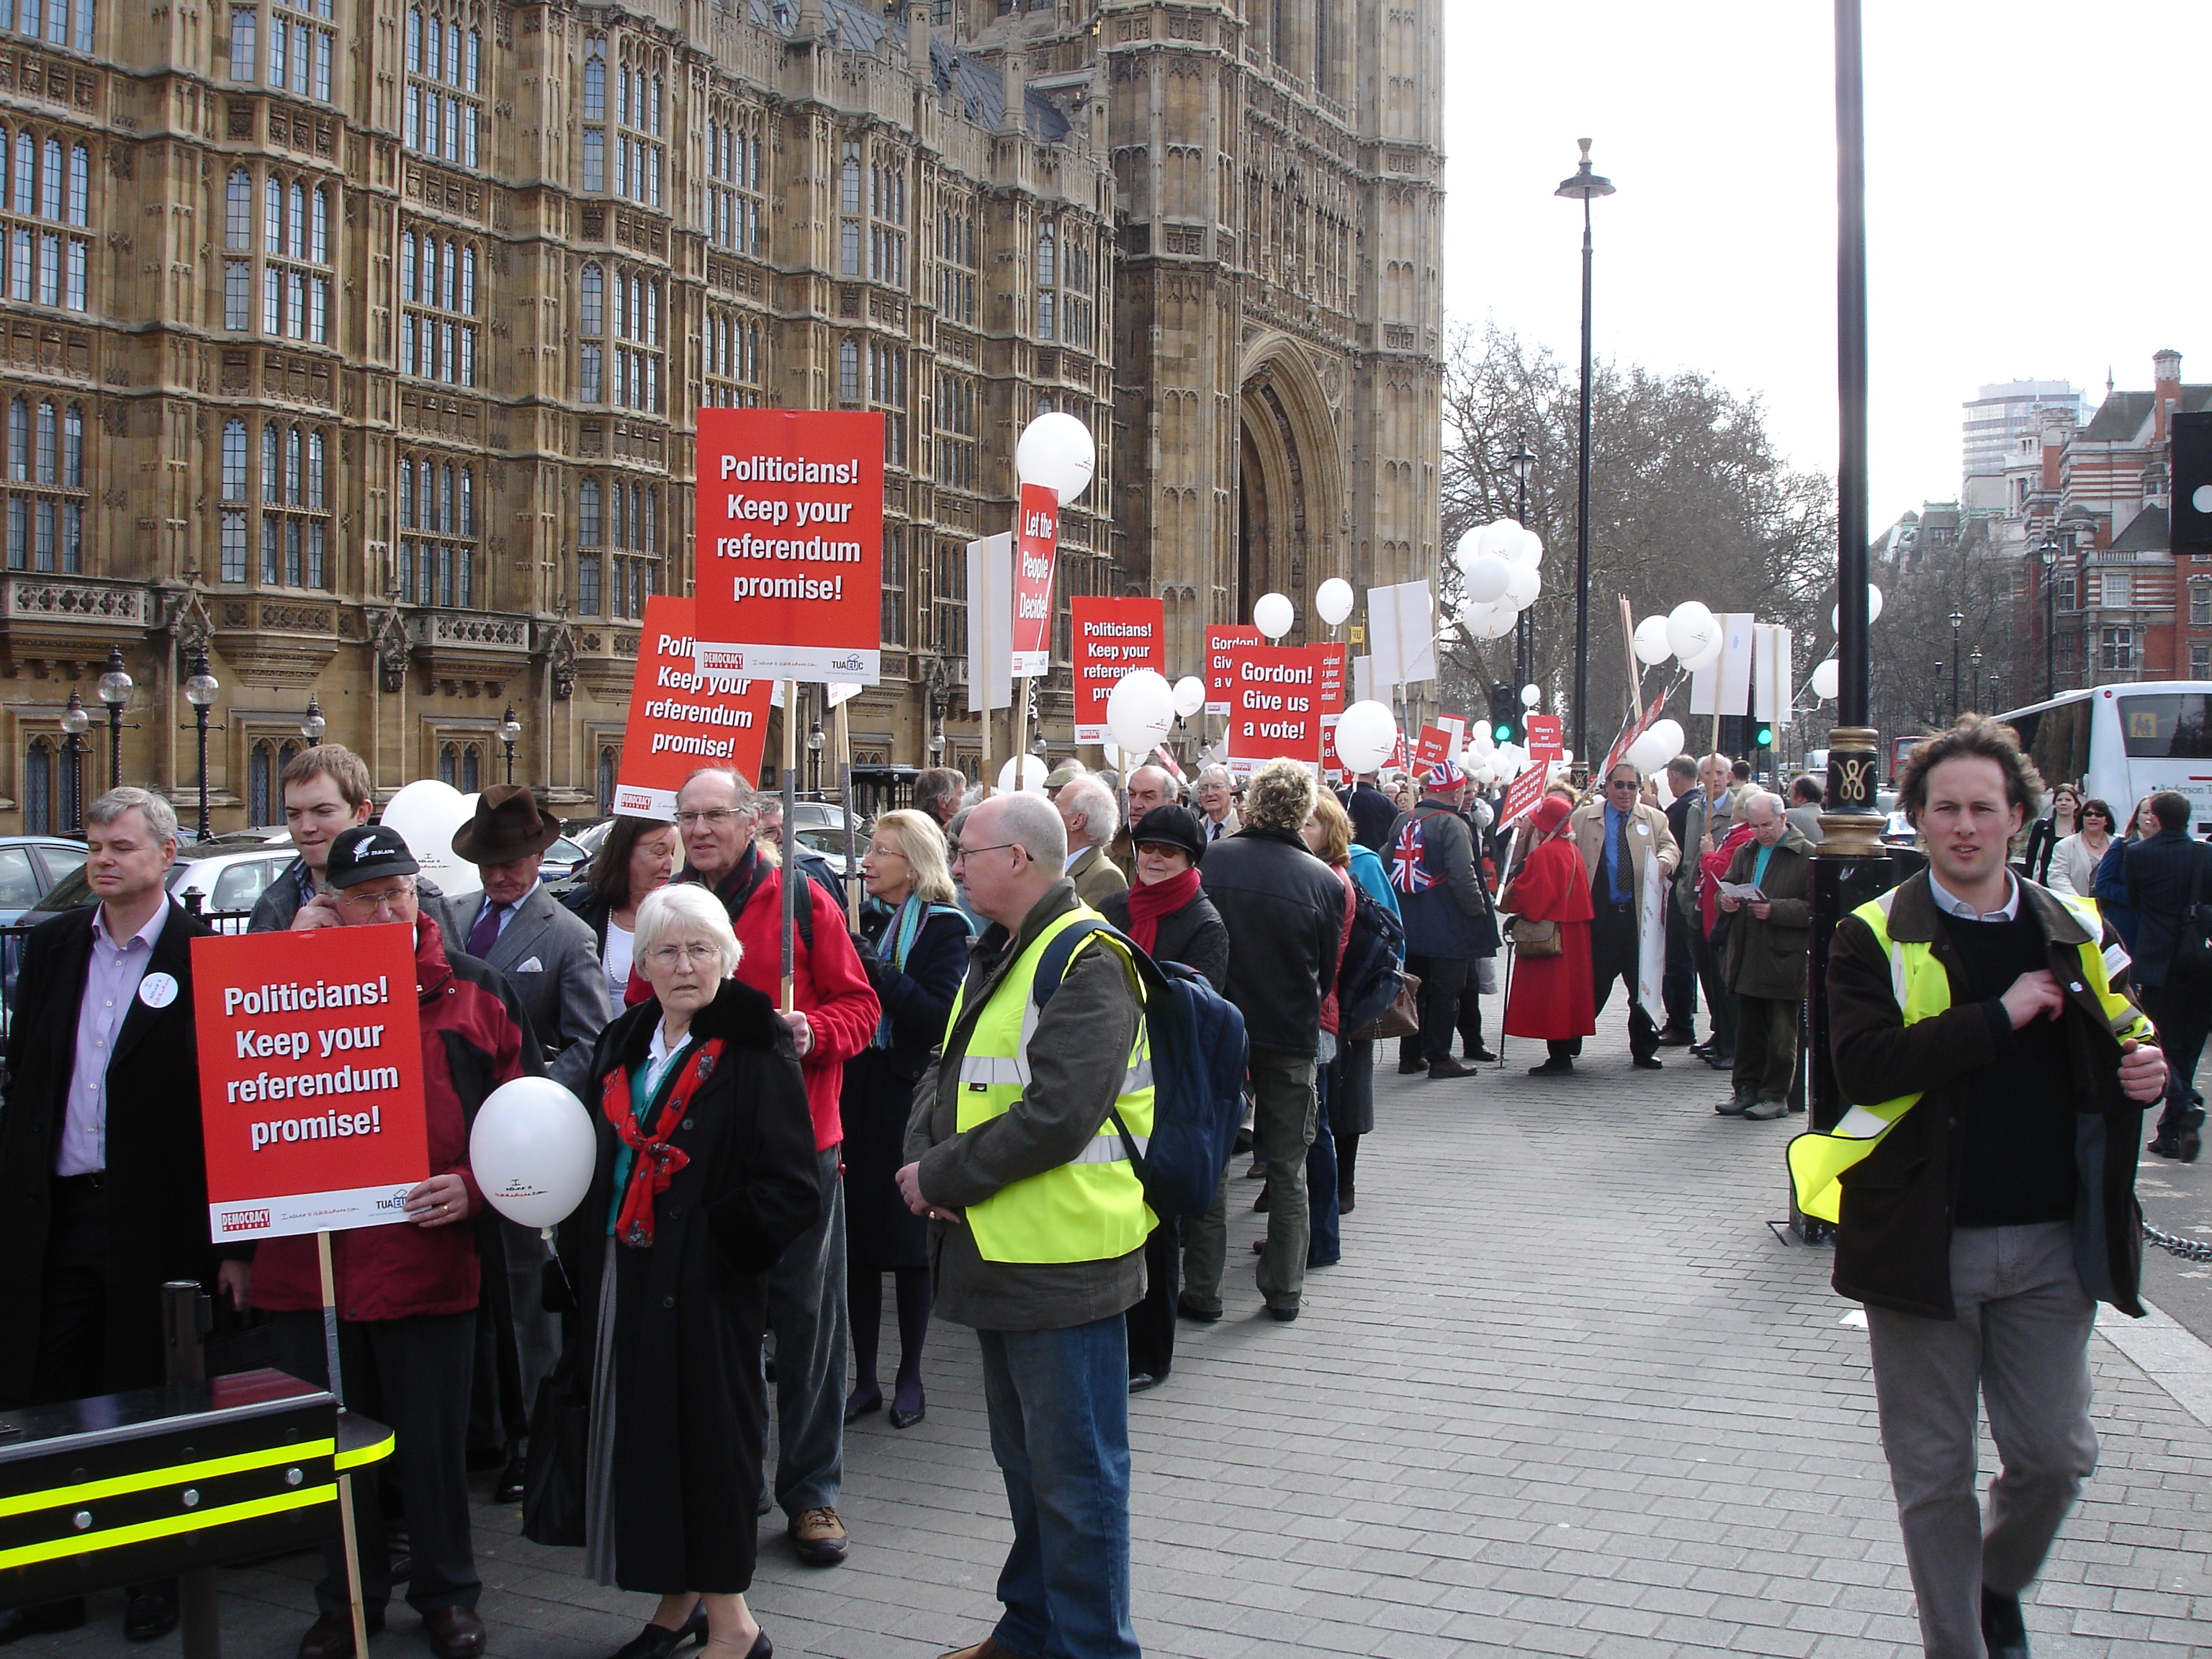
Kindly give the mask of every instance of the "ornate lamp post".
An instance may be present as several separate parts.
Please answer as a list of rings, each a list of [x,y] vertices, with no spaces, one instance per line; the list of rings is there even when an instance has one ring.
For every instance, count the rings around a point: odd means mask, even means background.
[[[1561,183],[1554,195],[1581,201],[1585,212],[1582,255],[1582,331],[1576,606],[1575,696],[1573,749],[1578,757],[1587,757],[1589,610],[1589,576],[1592,342],[1593,254],[1590,203],[1616,191],[1608,179],[1595,174],[1589,155],[1591,140],[1579,139],[1582,158],[1577,173]]]
[[[327,728],[327,722],[319,708],[319,700],[313,693],[305,716],[299,729],[310,747],[320,745]]]
[[[120,741],[122,712],[131,694],[134,684],[125,667],[119,647],[112,646],[103,674],[97,682],[97,693],[106,708],[110,743],[110,786],[120,784]]]
[[[504,747],[505,781],[511,786],[514,782],[514,769],[515,746],[522,733],[522,728],[510,704],[504,710],[498,734]]]
[[[813,791],[818,794],[821,790],[821,767],[827,740],[819,715],[819,702],[806,739]]]
[[[1982,702],[1982,680],[1979,671],[1984,654],[1978,647],[1969,653],[1968,662],[1971,672],[1970,687],[1973,699],[1978,706]]]
[[[73,689],[58,725],[64,735],[64,786],[67,794],[68,833],[81,836],[83,830],[82,774],[84,737],[89,725],[89,717],[76,690]]]
[[[2055,696],[2055,587],[2056,565],[2063,549],[2054,537],[2048,534],[2036,550],[2042,571],[2045,599],[2045,636],[2046,664],[2045,699]]]
[[[208,739],[209,710],[221,691],[219,683],[210,671],[205,648],[196,650],[192,672],[182,689],[195,714],[198,760],[198,837],[205,842],[210,833],[208,792]]]
[[[1954,724],[1961,714],[1960,690],[1960,630],[1965,619],[1961,612],[1954,609],[1948,617],[1953,634],[1953,644],[1951,670],[1952,679],[1951,714]]]
[[[1537,458],[1527,447],[1524,434],[1518,440],[1516,451],[1507,459],[1516,483],[1516,520],[1525,530],[1528,483]],[[1516,681],[1525,684],[1529,678],[1530,624],[1528,611],[1525,607],[1517,614],[1516,628]]]

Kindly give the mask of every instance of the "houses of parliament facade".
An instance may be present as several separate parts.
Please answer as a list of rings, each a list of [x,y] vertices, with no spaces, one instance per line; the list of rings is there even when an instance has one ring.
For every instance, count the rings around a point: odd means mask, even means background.
[[[615,777],[645,597],[690,591],[693,412],[702,404],[867,409],[884,415],[884,682],[847,707],[855,761],[975,765],[981,737],[966,698],[964,544],[1011,526],[1014,438],[1045,409],[1077,414],[1099,439],[1097,479],[1061,520],[1060,660],[1072,592],[1164,598],[1171,673],[1195,672],[1203,626],[1243,620],[1264,591],[1307,599],[1332,574],[1365,587],[1435,574],[1439,552],[1441,0],[0,0],[0,830],[64,828],[70,784],[150,783],[194,816],[198,766],[185,683],[203,652],[221,688],[210,711],[209,796],[216,829],[282,821],[275,781],[310,708],[368,760],[381,793],[433,775],[467,790],[500,780],[511,712],[516,771],[572,816],[599,811]],[[113,780],[99,679],[115,648],[134,681]],[[1067,750],[1066,673],[1041,684],[1043,729]],[[88,738],[63,736],[71,692],[93,716]]]

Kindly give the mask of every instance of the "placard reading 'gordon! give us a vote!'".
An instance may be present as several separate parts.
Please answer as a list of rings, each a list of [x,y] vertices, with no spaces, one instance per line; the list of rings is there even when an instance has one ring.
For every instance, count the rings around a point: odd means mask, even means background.
[[[405,1194],[429,1175],[412,927],[396,923],[359,927],[210,937],[192,940],[193,996],[212,1239],[216,1243],[403,1222]]]

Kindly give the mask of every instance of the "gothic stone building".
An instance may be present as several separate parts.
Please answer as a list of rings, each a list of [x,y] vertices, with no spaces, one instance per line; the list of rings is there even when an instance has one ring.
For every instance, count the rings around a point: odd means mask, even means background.
[[[131,11],[114,0],[0,0],[0,381],[6,565],[0,575],[0,830],[58,827],[72,769],[58,723],[73,690],[94,714],[82,787],[110,781],[98,678],[113,647],[137,684],[123,717],[121,775],[197,804],[195,743],[181,684],[202,649],[222,687],[211,712],[210,794],[217,828],[280,818],[273,781],[312,699],[388,792],[415,776],[495,781],[507,711],[521,725],[515,769],[571,812],[594,811],[613,778],[644,597],[689,589],[692,412],[702,404],[875,409],[886,416],[885,682],[848,707],[856,759],[920,763],[941,736],[948,759],[973,765],[980,733],[965,709],[963,544],[1011,523],[1013,439],[1041,410],[1069,410],[1101,439],[1097,484],[1063,519],[1062,592],[1163,595],[1174,672],[1195,667],[1203,624],[1243,619],[1270,588],[1300,602],[1335,574],[1364,587],[1435,573],[1438,555],[1441,0],[233,0]],[[1041,715],[1066,748],[1065,676],[1045,684]]]

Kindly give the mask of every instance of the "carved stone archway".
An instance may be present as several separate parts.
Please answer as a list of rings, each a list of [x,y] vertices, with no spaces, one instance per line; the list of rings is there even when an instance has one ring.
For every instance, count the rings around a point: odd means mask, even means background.
[[[1292,600],[1299,620],[1291,641],[1307,637],[1311,592],[1330,575],[1346,574],[1344,537],[1345,465],[1335,420],[1305,349],[1278,334],[1256,341],[1243,356],[1239,403],[1237,527],[1224,583],[1237,623],[1249,618],[1253,603],[1266,592],[1282,592]]]

